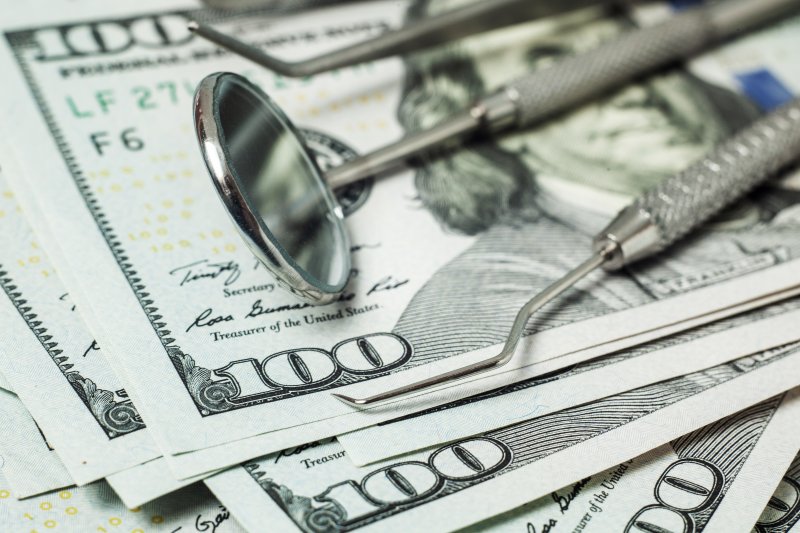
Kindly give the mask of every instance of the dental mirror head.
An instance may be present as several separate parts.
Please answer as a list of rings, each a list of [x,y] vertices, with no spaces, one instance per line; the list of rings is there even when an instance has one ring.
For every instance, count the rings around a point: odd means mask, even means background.
[[[347,283],[351,268],[349,239],[344,224],[342,210],[326,183],[322,172],[294,126],[277,105],[259,88],[241,76],[230,73],[216,73],[204,78],[195,94],[194,111],[195,127],[202,154],[216,190],[243,239],[254,254],[282,286],[312,304],[325,304],[337,300]]]

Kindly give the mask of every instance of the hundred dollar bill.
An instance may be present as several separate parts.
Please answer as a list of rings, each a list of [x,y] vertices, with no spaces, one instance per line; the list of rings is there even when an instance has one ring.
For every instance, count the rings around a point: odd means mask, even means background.
[[[505,411],[511,422],[530,418],[607,395],[714,365],[796,340],[797,299],[722,321],[640,350],[620,354],[541,379],[523,382],[518,386],[495,391],[486,395],[495,407]],[[192,480],[199,476],[261,454],[266,450],[274,450],[277,441],[292,446],[313,440],[320,429],[301,426],[189,453],[173,455],[152,462],[139,471],[129,470],[112,475],[109,480],[121,493],[126,501],[140,501],[161,495],[148,480],[151,473],[161,474],[163,491],[186,484],[178,480]],[[490,420],[476,419],[450,427],[449,438],[445,438],[445,427],[439,428],[441,440],[450,440],[497,426],[498,416]],[[377,451],[372,447],[363,447],[367,461],[376,460],[372,454],[384,454],[382,444]],[[531,395],[531,386],[541,404],[537,406],[526,406],[522,398]],[[348,429],[349,421],[329,426],[328,434]],[[399,438],[396,450],[414,442]],[[433,443],[440,440],[420,432],[420,439],[431,438]],[[479,412],[485,412],[489,403],[476,406]],[[541,405],[550,395],[553,399],[545,406]],[[575,388],[588,387],[579,393]],[[388,452],[393,446],[386,446]]]
[[[799,530],[798,524],[800,520],[800,454],[794,460],[778,486],[769,502],[766,506],[753,531],[757,533],[794,533]]]
[[[639,347],[610,355],[550,374],[537,377],[466,399],[435,407],[395,420],[382,423],[337,437],[352,462],[359,466],[517,423],[649,384],[711,367],[768,348],[762,344],[769,338],[777,346],[791,341],[796,312],[797,300],[790,301],[747,313]],[[775,334],[787,328],[787,335]]]
[[[103,356],[97,343],[86,329],[71,299],[38,241],[32,233],[13,194],[4,179],[0,176],[0,305],[0,318],[4,325],[0,333],[0,368],[57,451],[74,480],[81,485],[159,456],[160,452],[145,431],[141,417]]]
[[[778,304],[760,311],[752,312],[732,321],[719,322],[701,332],[693,332],[674,342],[686,341],[696,335],[710,334],[697,342],[689,341],[675,349],[655,352],[645,350],[598,361],[576,371],[566,371],[565,378],[589,369],[593,372],[583,374],[580,380],[594,382],[594,371],[602,370],[596,375],[597,381],[616,373],[613,365],[621,363],[609,390],[595,385],[587,391],[587,395],[577,394],[572,387],[578,382],[554,384],[546,389],[559,399],[543,411],[556,411],[559,401],[562,407],[580,404],[592,396],[598,397],[638,386],[715,365],[731,359],[796,340],[797,300],[791,300],[784,304]],[[214,471],[262,454],[267,450],[273,451],[281,443],[288,447],[302,444],[314,439],[321,433],[329,435],[363,426],[365,423],[380,422],[382,418],[368,412],[369,419],[354,420],[351,416],[344,420],[334,419],[325,425],[317,424],[296,427],[187,453],[165,456],[163,460],[154,461],[139,472],[134,469],[113,474],[110,479],[113,485],[122,491],[130,490],[130,498],[153,498],[164,492],[152,492],[154,485],[147,482],[146,471],[157,472],[164,476],[162,490],[183,485],[183,480],[192,480],[209,475]],[[513,411],[519,414],[516,421],[544,414],[539,408],[520,412],[520,405],[515,405]],[[475,424],[486,424],[485,420],[473,420],[471,424],[450,429],[467,434],[477,432]],[[645,351],[653,363],[661,355],[670,358],[668,362],[658,360],[659,365],[648,364],[648,359],[628,360],[630,356],[642,355]],[[490,394],[496,401],[505,393],[515,391],[513,386]],[[471,385],[463,391],[481,392],[482,386]],[[519,389],[530,388],[531,382],[521,382]],[[555,377],[552,373],[544,379],[550,382]],[[503,402],[513,402],[515,398],[503,398]],[[703,349],[713,345],[713,350]],[[489,426],[496,428],[495,421]]]
[[[442,111],[477,93],[534,66],[524,62],[486,62],[487,50],[449,48],[442,67],[427,53],[414,60],[393,59],[304,80],[286,80],[222,52],[184,31],[186,20],[204,13],[164,9],[142,15],[116,3],[89,20],[41,26],[34,22],[4,29],[3,65],[14,104],[2,108],[3,124],[14,124],[14,147],[29,183],[45,219],[63,249],[65,264],[91,305],[96,335],[109,350],[161,449],[169,455],[201,449],[266,432],[319,422],[317,436],[332,433],[361,416],[330,398],[331,389],[361,394],[484,357],[502,340],[519,304],[582,258],[592,234],[609,216],[580,208],[580,198],[545,187],[546,172],[535,172],[521,158],[533,149],[485,145],[463,152],[452,161],[464,186],[435,197],[453,177],[443,177],[436,164],[377,183],[358,184],[341,195],[353,238],[356,274],[342,302],[313,310],[280,292],[241,243],[213,193],[196,150],[189,113],[193,89],[201,77],[217,69],[244,72],[267,90],[308,133],[311,146],[333,164],[439,118],[428,105],[440,99]],[[612,278],[600,273],[530,324],[536,335],[507,370],[505,385],[544,370],[533,364],[725,308],[797,284],[792,206],[763,201],[739,218],[657,265]],[[703,121],[671,117],[667,134],[654,134],[652,147],[635,146],[636,154],[654,154],[639,166],[644,183],[670,174],[758,113],[736,94],[676,73],[658,81],[659,107],[614,106],[618,126],[629,116],[642,123],[659,122],[658,110],[682,111]],[[284,19],[279,23],[255,16],[219,18],[218,27],[274,49],[289,59],[340,46],[399,24],[407,12],[428,9],[428,3],[377,2]],[[623,30],[627,22],[584,15],[530,24],[504,34],[526,57],[542,59],[556,37],[584,49]],[[600,198],[630,179],[634,167],[597,166],[616,170],[595,185]],[[382,410],[388,419],[415,409],[410,403]],[[437,403],[468,393],[457,388],[438,393]],[[723,100],[741,114],[723,114],[715,105]],[[473,40],[492,48],[494,37]],[[677,123],[699,131],[671,131]],[[297,358],[310,373],[298,372]],[[429,58],[434,69],[419,68]]]
[[[17,498],[25,498],[74,484],[73,480],[20,400],[12,393],[2,390],[0,394],[0,413],[2,420],[0,427],[0,464],[3,474],[9,481]]]
[[[490,429],[532,418],[646,384],[716,365],[758,351],[770,344],[776,346],[795,340],[794,327],[798,319],[797,300],[790,301],[708,326],[646,349],[611,356],[569,370],[563,373],[523,382],[516,386],[488,393],[474,403],[465,404],[458,402],[441,408],[445,415],[450,409],[455,412],[447,417],[449,424],[440,426],[426,419],[426,427],[409,427],[423,444],[449,441]],[[255,456],[272,445],[273,441],[265,443],[262,437],[255,437],[224,446],[155,460],[136,468],[116,473],[106,478],[127,505],[138,505],[196,480],[194,472],[205,472],[204,478],[212,474],[210,470]],[[371,446],[362,446],[363,439],[355,439],[356,450],[361,454],[355,464],[370,462],[422,447],[414,441],[400,436],[403,431],[393,429],[384,441],[377,441],[378,435],[372,435]],[[304,435],[301,427],[292,437],[297,441]],[[397,439],[400,444],[390,443],[388,439]]]
[[[774,395],[776,391],[793,387],[800,378],[791,375],[800,355],[800,345],[795,344],[613,397],[368,467],[357,467],[347,459],[346,453],[336,441],[318,442],[261,458],[205,480],[209,487],[247,529],[269,523],[280,529],[294,525],[304,531],[403,531],[423,522],[430,531],[459,529],[523,505],[575,481],[604,470]]]
[[[655,532],[749,532],[775,489],[781,482],[778,499],[773,499],[768,509],[779,512],[761,518],[762,523],[787,518],[783,503],[794,504],[780,497],[794,494],[786,491],[787,481],[781,481],[781,474],[800,448],[800,399],[796,390],[754,406],[673,441],[668,444],[599,474],[589,476],[519,509],[470,528],[472,532],[548,532],[558,531],[591,532],[617,531],[626,533]]]
[[[0,522],[4,533],[28,533],[34,531],[58,531],[107,533],[113,531],[161,533],[191,532],[246,533],[231,515],[202,485],[194,485],[145,506],[128,511],[105,482],[101,481],[82,487],[66,489],[22,501],[15,500],[15,487],[0,475]]]

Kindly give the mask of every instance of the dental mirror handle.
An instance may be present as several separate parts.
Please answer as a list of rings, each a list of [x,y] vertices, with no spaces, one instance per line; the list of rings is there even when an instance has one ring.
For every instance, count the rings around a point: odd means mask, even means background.
[[[685,11],[660,24],[631,31],[614,40],[582,54],[567,58],[551,68],[538,71],[507,84],[500,92],[505,94],[507,99],[516,100],[514,111],[498,109],[495,114],[500,115],[495,121],[501,127],[507,126],[501,117],[513,112],[510,125],[522,128],[536,123],[550,116],[573,108],[591,98],[625,84],[642,75],[674,62],[691,58],[725,40],[800,10],[800,0],[726,0],[707,7]]]
[[[645,193],[626,208],[594,239],[594,255],[530,300],[518,312],[502,351],[496,356],[407,385],[365,398],[355,398],[339,394],[333,396],[352,406],[368,405],[395,398],[503,366],[511,360],[532,314],[600,266],[608,270],[616,270],[637,260],[652,256],[684,236],[767,178],[800,157],[800,97],[759,120],[680,173]]]
[[[478,132],[494,133],[508,129],[528,127],[563,112],[666,65],[689,58],[724,40],[800,10],[800,0],[728,0],[711,6],[687,10],[660,24],[630,31],[594,49],[562,60],[550,67],[539,70],[511,82],[466,110],[430,129],[411,134],[399,141],[330,170],[325,177],[332,188],[337,188],[386,170],[436,147],[465,138]]]

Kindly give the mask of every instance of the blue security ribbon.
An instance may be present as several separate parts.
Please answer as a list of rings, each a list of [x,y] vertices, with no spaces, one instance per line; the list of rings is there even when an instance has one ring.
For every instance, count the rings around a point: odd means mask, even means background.
[[[766,112],[776,108],[786,103],[794,98],[792,91],[776,76],[770,70],[763,68],[753,70],[736,74],[735,76],[744,93],[759,107]]]

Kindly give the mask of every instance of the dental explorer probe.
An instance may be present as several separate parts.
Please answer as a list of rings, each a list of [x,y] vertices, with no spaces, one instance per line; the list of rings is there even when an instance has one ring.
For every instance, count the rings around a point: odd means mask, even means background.
[[[506,130],[530,127],[666,65],[690,58],[725,40],[800,10],[800,0],[726,0],[709,6],[689,9],[660,24],[630,31],[592,50],[564,59],[551,66],[516,79],[441,123],[429,129],[410,134],[398,141],[329,170],[326,175],[329,186],[335,189],[391,169],[437,147],[451,146],[478,134],[492,135]],[[261,51],[240,41],[197,25],[191,25],[199,34],[256,61]],[[478,2],[484,6],[490,2]]]
[[[503,366],[511,360],[532,314],[600,266],[609,271],[615,271],[637,260],[649,257],[661,251],[694,229],[767,178],[800,157],[800,98],[796,98],[739,133],[685,170],[646,192],[627,207],[594,239],[593,254],[590,258],[530,300],[518,312],[504,346],[499,354],[482,361],[372,396],[358,399],[339,394],[332,395],[348,404],[355,406],[370,405]]]

